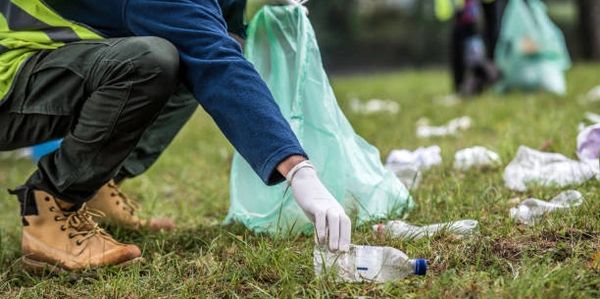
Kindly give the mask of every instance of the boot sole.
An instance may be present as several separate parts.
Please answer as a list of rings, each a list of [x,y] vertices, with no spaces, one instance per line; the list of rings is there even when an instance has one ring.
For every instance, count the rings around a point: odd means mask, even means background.
[[[86,270],[95,270],[106,266],[102,266],[93,268],[88,268],[73,270],[69,270],[61,267],[57,265],[39,261],[33,260],[26,257],[22,257],[21,260],[22,266],[24,270],[30,273],[37,274],[43,274],[48,273],[52,274],[71,273],[77,273],[82,272]],[[111,266],[121,269],[139,263],[143,261],[143,257],[137,257],[137,258],[130,260],[124,262],[119,264],[113,265],[106,265]]]

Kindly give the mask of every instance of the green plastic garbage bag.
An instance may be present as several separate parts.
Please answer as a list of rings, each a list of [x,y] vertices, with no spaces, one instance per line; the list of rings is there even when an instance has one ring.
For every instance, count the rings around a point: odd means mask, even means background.
[[[511,89],[532,90],[545,90],[560,95],[564,95],[566,91],[566,85],[564,73],[571,65],[563,34],[553,23],[548,16],[546,6],[539,0],[510,0],[504,14],[500,36],[495,50],[496,63],[503,73],[503,78],[499,86],[503,90]]]
[[[249,24],[245,55],[254,65],[271,90],[283,114],[296,134],[327,188],[351,215],[356,215],[358,223],[390,216],[398,216],[412,208],[414,204],[407,190],[391,171],[385,169],[381,162],[378,150],[356,134],[340,109],[323,67],[315,35],[309,20],[300,7],[264,7]],[[294,200],[286,182],[270,187],[264,184],[240,155],[235,153],[232,164],[230,187],[231,205],[225,222],[240,222],[253,231],[275,234],[312,233],[312,225]]]

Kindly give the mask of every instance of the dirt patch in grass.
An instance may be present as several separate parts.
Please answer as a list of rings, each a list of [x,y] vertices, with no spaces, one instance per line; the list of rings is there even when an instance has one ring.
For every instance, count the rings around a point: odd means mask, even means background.
[[[498,239],[494,241],[491,248],[494,255],[503,259],[510,261],[517,261],[521,258],[525,245],[517,240],[508,238],[506,239]]]
[[[589,231],[578,229],[573,228],[569,228],[562,231],[546,231],[541,233],[540,239],[545,240],[552,242],[559,242],[559,241],[572,243],[573,242],[577,242],[593,240],[598,240],[600,237],[600,232]]]
[[[552,260],[558,262],[563,261],[575,254],[573,248],[578,244],[583,244],[588,245],[592,248],[597,248],[599,245],[600,232],[593,232],[570,228],[563,231],[544,231],[539,234],[509,237],[496,238],[492,243],[491,250],[494,255],[503,259],[514,262],[518,261],[526,254],[530,256],[538,256],[547,254],[551,254]]]

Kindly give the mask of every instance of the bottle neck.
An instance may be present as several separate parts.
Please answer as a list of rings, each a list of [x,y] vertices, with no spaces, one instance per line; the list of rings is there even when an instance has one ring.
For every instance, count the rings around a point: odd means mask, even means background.
[[[425,275],[427,271],[427,261],[423,259],[410,259],[409,262],[413,271],[413,273],[411,274],[418,275]]]

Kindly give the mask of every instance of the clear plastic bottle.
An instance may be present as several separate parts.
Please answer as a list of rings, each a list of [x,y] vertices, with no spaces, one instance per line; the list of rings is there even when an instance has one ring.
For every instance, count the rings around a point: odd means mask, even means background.
[[[412,239],[414,240],[433,236],[436,234],[443,232],[447,232],[454,235],[465,236],[473,234],[477,231],[478,221],[469,219],[465,220],[462,220],[444,223],[441,223],[424,226],[418,226],[399,220],[388,221],[387,224],[378,224],[373,226],[373,230],[379,234],[389,234],[389,236],[393,238]]]
[[[321,276],[332,271],[342,280],[348,282],[373,282],[380,283],[402,279],[408,275],[425,275],[427,270],[427,262],[423,259],[411,259],[400,250],[390,247],[382,247],[351,245],[348,253],[333,253],[328,251],[326,247],[316,246],[314,250],[314,262],[315,272],[317,276]]]
[[[569,190],[561,193],[549,201],[549,202],[533,198],[529,198],[520,203],[517,207],[510,209],[510,217],[521,223],[528,225],[534,225],[539,218],[548,213],[558,210],[564,210],[576,207],[582,204],[584,200],[583,196],[580,192],[573,190]]]

